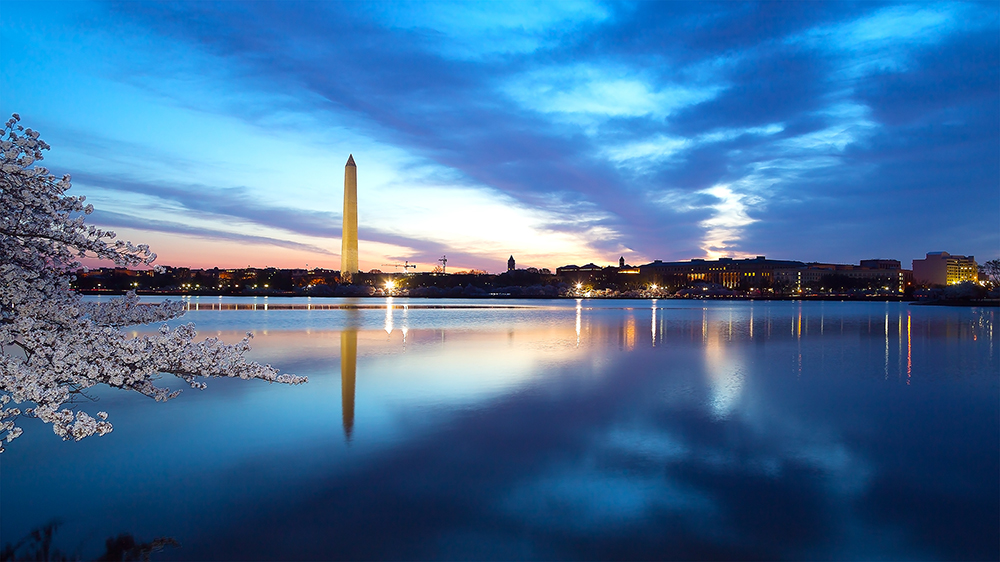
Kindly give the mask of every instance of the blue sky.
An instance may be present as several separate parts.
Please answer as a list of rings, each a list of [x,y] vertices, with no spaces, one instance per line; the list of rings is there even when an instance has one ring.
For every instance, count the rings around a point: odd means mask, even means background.
[[[36,3],[0,2],[0,111],[17,112],[53,146],[44,163],[55,173],[72,173],[75,194],[84,194],[99,209],[90,220],[153,247],[163,265],[214,266],[339,267],[343,166],[351,152],[358,164],[361,267],[365,270],[405,259],[429,270],[446,253],[450,269],[503,270],[511,253],[522,267],[615,262],[620,254],[630,263],[718,256],[754,256],[847,263],[874,257],[898,258],[906,265],[930,250],[975,255],[980,262],[1000,256],[1000,4],[990,3],[483,2],[301,3]]]

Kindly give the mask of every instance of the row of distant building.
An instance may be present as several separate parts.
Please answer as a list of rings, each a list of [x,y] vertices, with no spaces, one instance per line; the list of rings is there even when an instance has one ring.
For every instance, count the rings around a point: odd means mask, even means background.
[[[600,281],[610,273],[640,276],[646,280],[665,286],[678,286],[697,281],[717,284],[730,289],[779,285],[800,291],[805,287],[814,286],[823,279],[838,276],[880,286],[901,293],[909,286],[916,284],[922,286],[953,285],[965,282],[980,282],[980,272],[974,256],[954,255],[942,251],[927,253],[925,258],[912,260],[912,269],[904,269],[900,261],[891,259],[877,259],[861,260],[858,265],[793,261],[768,259],[764,256],[743,259],[723,258],[716,260],[694,259],[689,261],[667,262],[659,260],[639,266],[628,265],[622,257],[617,268],[600,266],[590,263],[582,266],[568,265],[557,268],[556,275],[580,281]],[[513,255],[508,262],[508,270],[514,270]]]
[[[560,285],[576,286],[577,290],[606,289],[625,291],[656,289],[674,291],[696,285],[713,285],[729,291],[745,291],[749,294],[786,294],[853,290],[871,294],[901,294],[918,287],[949,286],[969,281],[982,282],[974,256],[953,255],[946,252],[931,252],[923,259],[913,260],[911,269],[902,268],[900,261],[891,259],[861,260],[858,265],[768,259],[764,256],[743,259],[723,258],[716,260],[695,259],[688,261],[666,262],[660,260],[637,266],[626,264],[623,256],[617,265],[601,266],[591,263],[582,266],[568,265],[557,268],[554,274],[547,268],[518,268],[513,256],[508,259],[506,272],[499,274],[471,271],[448,274],[442,272],[408,273],[384,273],[378,270],[353,274],[350,282],[338,270],[257,268],[233,269],[195,269],[166,267],[159,270],[136,271],[123,268],[105,268],[78,272],[76,288],[86,291],[148,290],[170,292],[215,292],[222,294],[307,292],[349,283],[378,288],[389,282],[400,288],[432,287],[449,288],[471,284],[484,289],[509,286]]]

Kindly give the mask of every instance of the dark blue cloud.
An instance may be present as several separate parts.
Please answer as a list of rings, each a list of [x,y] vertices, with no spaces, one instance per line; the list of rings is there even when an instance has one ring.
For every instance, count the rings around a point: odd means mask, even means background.
[[[316,110],[345,110],[363,116],[367,126],[395,143],[403,144],[446,166],[460,170],[472,182],[489,185],[530,204],[543,205],[553,191],[569,198],[589,201],[619,217],[615,226],[622,227],[623,218],[641,218],[643,209],[632,198],[620,196],[631,191],[612,166],[586,157],[597,148],[593,141],[581,135],[566,136],[564,130],[541,122],[534,113],[513,108],[489,89],[489,83],[507,68],[506,63],[472,65],[466,62],[447,60],[429,52],[419,33],[378,28],[352,10],[336,14],[316,14],[311,8],[273,21],[274,5],[259,5],[231,14],[225,6],[196,8],[196,16],[160,6],[128,6],[121,9],[167,35],[187,37],[224,56],[235,57],[252,66],[256,85],[264,81],[274,85],[299,84],[319,95]],[[307,57],[297,57],[290,51],[290,37],[309,51]],[[242,29],[244,33],[233,37],[232,29]],[[224,26],[230,32],[217,33],[218,26]]]
[[[881,128],[869,138],[847,147],[839,170],[803,183],[799,194],[816,202],[809,210],[795,204],[780,204],[767,211],[749,239],[759,238],[766,244],[779,244],[784,229],[807,233],[807,239],[789,242],[799,256],[821,243],[832,254],[840,244],[869,249],[869,254],[900,257],[907,266],[910,259],[950,244],[981,250],[980,260],[995,256],[998,245],[996,224],[1000,207],[1000,114],[998,110],[1000,38],[993,32],[958,34],[917,54],[906,71],[875,73],[860,82],[856,99],[870,108]],[[769,229],[774,220],[788,225],[783,229]]]
[[[688,63],[734,54],[741,56],[746,52],[816,27],[851,19],[876,10],[885,4],[869,2],[860,3],[844,2],[826,3],[814,2],[640,2],[618,4],[617,17],[612,24],[600,30],[581,47],[595,53],[610,52],[625,56],[662,57],[667,60]]]
[[[690,108],[671,120],[673,130],[682,135],[688,135],[719,128],[753,127],[792,120],[822,108],[824,94],[828,91],[829,65],[824,56],[811,52],[786,49],[777,50],[754,58],[742,64],[723,79],[733,84],[713,99]]]
[[[116,191],[148,195],[162,200],[180,204],[186,210],[210,219],[222,216],[317,237],[339,237],[341,219],[339,213],[279,207],[263,204],[257,200],[249,189],[242,187],[223,187],[194,184],[183,185],[164,182],[145,181],[106,175],[96,175],[83,172],[72,175],[75,183]]]
[[[302,250],[321,255],[333,255],[329,250],[316,246],[272,237],[249,235],[216,229],[193,226],[179,222],[158,220],[139,217],[108,211],[95,210],[91,216],[91,222],[98,225],[116,228],[127,228],[164,233],[189,235],[209,239],[220,240],[236,243],[249,243],[280,247],[297,250]],[[182,264],[158,264],[162,265],[184,265]]]
[[[958,122],[974,127],[982,123],[981,112],[995,106],[1000,86],[1000,38],[995,29],[984,29],[954,37],[940,45],[933,45],[915,54],[911,67],[904,71],[876,73],[866,78],[859,88],[859,98],[871,107],[876,118],[888,128],[918,123]]]
[[[227,59],[239,70],[238,87],[291,94],[296,109],[330,116],[459,172],[467,183],[490,186],[528,204],[559,213],[583,204],[607,214],[601,223],[622,234],[620,239],[593,243],[611,251],[620,243],[653,257],[686,258],[696,253],[705,229],[698,224],[715,211],[700,191],[718,184],[734,184],[757,199],[746,211],[757,222],[742,228],[731,249],[806,259],[853,261],[876,250],[906,260],[945,244],[955,252],[993,251],[1000,246],[996,225],[1000,86],[997,77],[997,6],[990,4],[936,7],[974,12],[978,20],[968,25],[918,31],[926,37],[854,44],[849,28],[863,18],[886,17],[885,9],[917,12],[923,5],[759,2],[738,4],[650,3],[609,5],[609,18],[576,24],[570,33],[551,30],[542,49],[469,58],[449,54],[443,31],[388,25],[363,4],[119,4],[115,17]],[[681,84],[713,90],[707,99],[666,114],[579,117],[592,125],[514,101],[506,89],[528,73],[558,72],[576,64],[613,77],[625,67],[640,72],[653,93]],[[605,148],[660,135],[689,140],[669,158],[651,158],[638,169],[602,158]],[[685,209],[649,203],[665,194],[703,201]],[[956,185],[964,198],[982,202],[971,215],[940,199],[954,199]],[[937,226],[912,237],[900,236],[922,219]],[[891,239],[892,244],[872,244],[872,239]],[[561,226],[583,230],[593,223]],[[772,132],[751,129],[776,125]]]

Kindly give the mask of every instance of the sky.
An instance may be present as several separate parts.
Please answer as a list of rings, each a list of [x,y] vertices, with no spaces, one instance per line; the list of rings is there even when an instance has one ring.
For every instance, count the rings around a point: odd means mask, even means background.
[[[627,263],[749,256],[841,263],[877,258],[899,259],[905,267],[931,250],[975,256],[980,263],[1000,256],[1000,7],[999,3],[697,2],[121,2],[38,3],[1,0],[0,10],[0,114],[15,113],[53,147],[43,162],[53,173],[73,175],[72,194],[85,195],[97,210],[87,220],[154,249],[161,265],[197,267],[339,267],[344,165],[351,153],[357,162],[361,269],[400,270],[388,264],[410,261],[426,272],[447,254],[449,270],[503,271],[511,254],[519,267]]]

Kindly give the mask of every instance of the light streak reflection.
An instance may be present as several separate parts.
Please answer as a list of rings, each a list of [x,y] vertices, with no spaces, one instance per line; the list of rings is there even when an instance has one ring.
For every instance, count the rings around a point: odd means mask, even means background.
[[[886,381],[888,378],[889,347],[889,315],[887,310],[885,317],[884,327],[885,341],[885,351],[884,370],[884,374]]]
[[[624,334],[624,345],[626,350],[630,351],[634,350],[636,341],[636,322],[635,318],[630,309],[626,322]]]
[[[729,417],[740,401],[744,385],[744,376],[745,368],[742,360],[737,354],[738,347],[734,348],[726,345],[721,332],[722,326],[717,323],[712,329],[708,329],[707,323],[703,322],[706,364],[711,392],[709,403],[712,413],[717,419],[725,419]]]
[[[393,329],[393,298],[389,296],[386,300],[385,332],[390,335]]]
[[[404,304],[402,314],[402,325],[401,330],[403,338],[403,342],[405,345],[408,331],[408,305]]]
[[[912,350],[911,327],[912,320],[910,311],[907,311],[907,370],[906,368],[907,379],[906,384],[910,386],[912,367]]]
[[[656,345],[656,338],[657,316],[657,300],[653,298],[652,303],[651,333],[652,345],[654,348]]]
[[[576,313],[575,320],[576,342],[576,346],[579,347],[580,343],[581,327],[582,305],[582,299],[576,299]]]
[[[708,334],[707,308],[703,308],[702,329],[702,336],[703,342],[707,342]]]
[[[897,338],[898,336],[897,352],[898,358],[897,373],[897,377],[901,379],[903,357],[902,353],[903,347],[903,324],[902,315],[901,311],[898,315]]]

